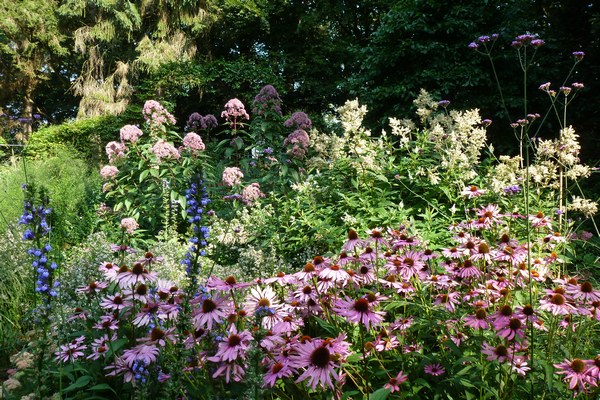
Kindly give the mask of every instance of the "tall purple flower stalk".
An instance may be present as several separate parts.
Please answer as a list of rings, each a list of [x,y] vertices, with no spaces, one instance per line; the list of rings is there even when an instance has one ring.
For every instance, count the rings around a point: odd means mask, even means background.
[[[41,299],[41,305],[39,311],[43,319],[46,320],[49,314],[52,300],[58,295],[56,290],[59,286],[59,282],[55,278],[55,273],[57,268],[57,264],[48,260],[48,254],[52,249],[48,239],[51,228],[47,220],[52,210],[47,205],[49,201],[44,192],[31,185],[24,184],[22,187],[25,193],[24,208],[24,212],[19,220],[19,224],[27,227],[23,235],[23,240],[31,242],[31,246],[26,252],[33,257],[32,266],[36,277],[35,286],[35,291]],[[36,205],[36,199],[40,204]]]
[[[205,212],[205,208],[210,202],[206,189],[202,180],[198,176],[186,191],[186,194],[188,221],[192,224],[193,234],[189,241],[191,245],[185,257],[181,262],[186,266],[186,274],[190,280],[190,284],[193,291],[197,289],[198,282],[197,280],[200,270],[200,257],[206,255],[205,247],[210,236],[208,227],[202,224],[202,217]]]

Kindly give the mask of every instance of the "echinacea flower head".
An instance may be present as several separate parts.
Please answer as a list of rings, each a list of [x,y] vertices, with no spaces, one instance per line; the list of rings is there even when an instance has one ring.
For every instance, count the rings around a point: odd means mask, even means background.
[[[461,193],[462,196],[466,196],[469,199],[473,198],[478,197],[486,193],[486,189],[481,189],[474,185],[464,187]]]
[[[304,372],[299,377],[296,382],[300,382],[308,380],[307,385],[314,390],[318,387],[334,389],[336,383],[340,380],[340,376],[336,370],[339,366],[340,354],[336,353],[335,348],[328,346],[326,342],[322,339],[318,338],[311,339],[307,338],[304,342],[300,342],[293,346],[293,352],[290,358],[290,366],[297,368],[304,368]]]
[[[489,325],[487,321],[487,314],[484,308],[480,308],[476,310],[475,315],[468,315],[464,317],[464,324],[474,329],[489,329]]]
[[[295,370],[289,366],[289,364],[285,359],[271,364],[268,371],[264,376],[263,379],[263,388],[269,388],[274,386],[277,380],[290,377],[294,375]]]
[[[390,393],[393,393],[397,391],[400,391],[400,385],[408,380],[408,376],[401,371],[394,377],[389,379],[388,383],[386,383],[383,387],[390,390]]]
[[[558,369],[557,374],[565,375],[564,380],[568,385],[569,389],[578,392],[584,392],[588,389],[588,385],[596,386],[597,384],[591,376],[587,374],[588,367],[585,361],[578,358],[576,358],[571,361],[565,359],[562,363],[554,364],[554,367]]]
[[[217,293],[211,296],[205,295],[197,297],[190,301],[191,304],[197,305],[197,308],[194,308],[192,319],[196,330],[203,328],[211,330],[215,327],[223,322],[234,310],[233,304],[228,296]]]
[[[497,360],[498,362],[502,363],[510,359],[512,354],[511,348],[501,344],[495,347],[490,345],[485,341],[482,346],[482,353],[488,356],[486,359],[489,361]]]
[[[237,328],[232,324],[229,333],[218,345],[218,349],[215,355],[207,358],[209,361],[216,362],[232,362],[240,359],[244,360],[246,351],[249,346],[252,339],[252,334],[246,330],[238,333]]]
[[[440,363],[433,363],[433,364],[429,364],[424,367],[424,372],[430,375],[435,376],[439,376],[445,374],[445,370]]]
[[[377,311],[373,311],[373,306],[366,297],[361,297],[355,300],[351,300],[347,295],[346,298],[337,300],[332,307],[332,310],[341,316],[346,318],[350,322],[360,323],[364,325],[367,330],[374,326],[378,326],[382,322],[386,312]]]
[[[63,362],[63,363],[76,361],[78,359],[84,356],[83,351],[88,347],[82,343],[85,341],[85,336],[81,336],[64,345],[60,345],[59,350],[54,353],[56,357],[55,358],[57,362]]]

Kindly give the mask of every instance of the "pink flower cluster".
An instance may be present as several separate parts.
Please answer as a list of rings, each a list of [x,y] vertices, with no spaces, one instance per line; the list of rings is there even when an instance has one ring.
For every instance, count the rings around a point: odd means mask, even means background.
[[[105,166],[101,169],[100,174],[103,180],[107,180],[115,178],[119,172],[118,168],[114,166],[108,165],[106,166]]]
[[[254,182],[243,189],[242,194],[243,199],[246,204],[252,206],[254,202],[260,198],[264,198],[265,194],[261,192],[259,183]]]
[[[139,226],[137,222],[134,218],[123,218],[120,223],[121,228],[129,234],[133,234],[136,229],[138,229]]]
[[[311,129],[312,125],[312,122],[308,116],[308,115],[303,112],[299,111],[292,114],[290,118],[283,123],[285,127],[298,129],[307,130]]]
[[[222,182],[227,186],[231,187],[240,184],[242,179],[244,175],[240,169],[236,167],[228,167],[224,169],[222,177]]]
[[[310,139],[306,131],[302,129],[297,129],[286,137],[283,144],[286,146],[291,147],[288,152],[292,158],[303,159],[309,146]]]
[[[249,116],[246,111],[244,105],[241,101],[235,98],[228,101],[225,105],[224,110],[221,115],[221,117],[226,119],[234,129],[237,129],[238,119],[244,119],[248,120]]]
[[[157,162],[160,163],[162,162],[162,159],[169,158],[179,159],[180,155],[179,151],[171,144],[161,139],[155,143],[151,149],[152,153],[157,157]]]
[[[145,120],[148,124],[152,125],[161,126],[167,123],[174,125],[176,121],[173,115],[168,112],[160,103],[154,100],[149,100],[144,104],[142,112]]]
[[[117,159],[125,157],[125,152],[127,151],[127,147],[123,143],[112,141],[106,145],[105,149],[110,163],[114,163]]]
[[[193,151],[204,151],[205,149],[205,145],[199,135],[193,132],[189,132],[184,138],[183,141],[183,145],[187,148]]]
[[[141,129],[134,125],[124,125],[120,130],[120,137],[122,142],[124,142],[128,141],[132,143],[135,143],[143,133]]]

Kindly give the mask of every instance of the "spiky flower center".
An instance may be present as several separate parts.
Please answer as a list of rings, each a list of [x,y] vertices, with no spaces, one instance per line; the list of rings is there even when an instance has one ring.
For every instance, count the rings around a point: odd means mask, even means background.
[[[490,250],[489,246],[485,243],[481,243],[478,247],[478,252],[482,254],[487,254],[491,251]]]
[[[142,264],[140,263],[135,263],[132,269],[132,273],[136,275],[141,275],[143,272],[144,274],[144,268]]]
[[[117,295],[116,295],[113,300],[113,303],[119,305],[123,304],[124,301],[123,300],[121,296]]]
[[[586,293],[590,293],[593,291],[593,287],[591,283],[588,281],[587,281],[582,284],[581,284],[580,288],[581,292]]]
[[[333,265],[329,268],[333,271],[339,271],[340,269],[339,265]]]
[[[236,280],[235,277],[231,276],[228,276],[225,280],[225,282],[229,285],[234,285],[236,284]]]
[[[375,302],[377,300],[377,296],[373,293],[371,292],[367,294],[366,298],[371,304],[371,302]]]
[[[531,316],[534,315],[534,308],[529,304],[528,304],[523,307],[523,314],[527,316]]]
[[[328,366],[331,359],[331,353],[327,348],[323,347],[318,347],[311,353],[310,358],[311,364],[319,368],[324,368]]]
[[[581,359],[575,358],[571,363],[571,367],[574,372],[579,373],[583,373],[585,369],[585,364]]]
[[[315,268],[313,264],[311,263],[306,263],[305,267],[304,268],[304,272],[307,273],[314,272],[315,270]]]
[[[359,238],[357,233],[356,231],[351,229],[348,233],[348,239],[351,240],[357,240]]]
[[[565,300],[566,301],[564,296],[558,293],[551,297],[550,301],[552,304],[560,306],[565,304]]]
[[[279,272],[275,275],[279,278],[283,278],[285,275],[285,273],[284,273],[280,271],[281,272]]]
[[[471,268],[473,266],[473,262],[469,259],[466,259],[464,262],[464,268]]]
[[[509,243],[510,241],[510,236],[509,238],[508,234],[503,234],[500,239],[500,242],[503,243]]]
[[[152,341],[156,341],[161,339],[165,336],[165,332],[160,329],[161,328],[155,327],[151,332],[151,339]]]
[[[217,309],[217,305],[216,304],[213,300],[209,299],[205,299],[202,304],[202,312],[205,313],[209,313]]]
[[[487,314],[485,310],[481,308],[480,308],[476,311],[475,315],[478,320],[485,320],[487,316]]]
[[[152,252],[146,252],[145,254],[145,258],[147,259],[151,259],[155,257],[154,256]]]
[[[142,296],[146,295],[148,290],[148,287],[144,284],[140,284],[136,289],[136,294]]]
[[[508,355],[508,351],[507,347],[503,345],[500,345],[495,348],[495,354],[500,357],[507,357]]]
[[[269,300],[270,299],[262,298],[261,298],[258,303],[259,307],[270,307],[271,303]]]
[[[410,267],[414,266],[415,261],[411,258],[407,257],[405,258],[404,259],[404,263]]]
[[[240,336],[236,334],[233,334],[228,337],[228,344],[230,347],[234,347],[240,345],[242,341],[241,337]]]
[[[512,314],[512,309],[510,306],[506,305],[505,305],[500,308],[500,314],[504,316],[511,316]]]
[[[275,374],[276,374],[281,371],[284,367],[284,365],[280,363],[277,363],[273,365],[272,369],[272,373]]]
[[[517,318],[511,318],[509,322],[509,326],[511,330],[518,330],[522,325],[521,321]]]
[[[303,294],[308,295],[312,293],[312,288],[309,286],[305,286],[302,290]]]
[[[357,311],[363,313],[367,312],[369,309],[369,302],[367,299],[363,298],[358,298],[360,299],[355,300],[353,308]]]

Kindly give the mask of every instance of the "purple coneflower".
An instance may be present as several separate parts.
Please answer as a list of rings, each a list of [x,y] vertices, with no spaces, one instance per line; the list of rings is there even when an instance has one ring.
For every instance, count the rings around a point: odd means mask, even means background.
[[[390,393],[394,393],[396,391],[400,391],[400,385],[408,380],[408,376],[403,373],[403,371],[400,371],[397,375],[397,376],[389,379],[388,383],[386,383],[383,387],[390,390]]]
[[[363,297],[353,300],[346,296],[345,300],[341,299],[337,300],[331,309],[339,315],[344,317],[349,321],[364,324],[367,330],[374,326],[379,325],[383,320],[385,313],[380,311],[372,311],[372,305],[368,299]]]
[[[498,362],[502,363],[508,360],[512,357],[512,351],[507,347],[501,344],[495,347],[490,345],[485,341],[482,346],[482,353],[488,356],[486,359],[489,361],[497,360]]]
[[[60,345],[59,350],[54,353],[56,357],[55,358],[57,362],[63,362],[63,363],[76,361],[79,358],[84,356],[83,350],[84,350],[88,347],[83,344],[86,336],[80,336],[69,343],[65,345]]]
[[[489,325],[487,321],[487,314],[484,308],[480,308],[476,310],[475,315],[468,315],[464,317],[464,324],[474,329],[488,329]]]
[[[359,238],[358,233],[354,230],[350,229],[348,233],[348,239],[344,244],[341,249],[346,252],[351,253],[355,251],[358,247],[363,247],[365,244],[365,242]]]
[[[442,375],[446,372],[445,371],[441,364],[437,363],[433,363],[435,364],[429,364],[424,367],[424,372],[430,375],[434,376],[438,376]]]
[[[476,197],[483,195],[486,191],[485,189],[481,189],[474,185],[470,186],[464,187],[460,195],[465,196],[470,199]]]
[[[206,286],[209,289],[213,289],[225,291],[234,290],[244,288],[253,285],[255,283],[247,282],[239,282],[232,276],[227,277],[224,281],[214,276],[211,276],[208,280]]]
[[[307,385],[314,390],[319,386],[323,388],[329,387],[331,389],[335,388],[334,380],[336,383],[341,379],[335,368],[339,368],[339,357],[332,347],[326,345],[324,339],[315,338],[313,339],[307,338],[293,347],[294,352],[290,357],[290,366],[297,368],[304,368],[305,370],[298,378],[296,382],[300,382],[308,380]]]
[[[573,390],[576,392],[582,392],[586,391],[588,385],[596,385],[596,383],[591,376],[586,373],[587,369],[586,362],[578,358],[576,358],[571,361],[565,359],[564,362],[553,365],[559,370],[555,373],[565,375],[564,380],[566,382],[568,381],[569,390]]]
[[[228,296],[216,293],[210,297],[206,295],[197,297],[190,301],[191,304],[196,304],[199,306],[193,310],[192,320],[196,329],[205,328],[212,330],[214,325],[216,326],[222,323],[233,310],[233,306],[231,301]]]
[[[209,361],[218,362],[233,362],[239,358],[243,358],[252,338],[252,334],[247,330],[238,333],[235,325],[232,325],[228,336],[219,343],[218,349],[215,355],[207,358]]]
[[[282,360],[282,362],[273,362],[269,367],[268,372],[264,375],[263,380],[263,388],[273,387],[278,379],[287,378],[293,376],[295,372],[294,368],[290,368],[289,363],[286,361]]]

